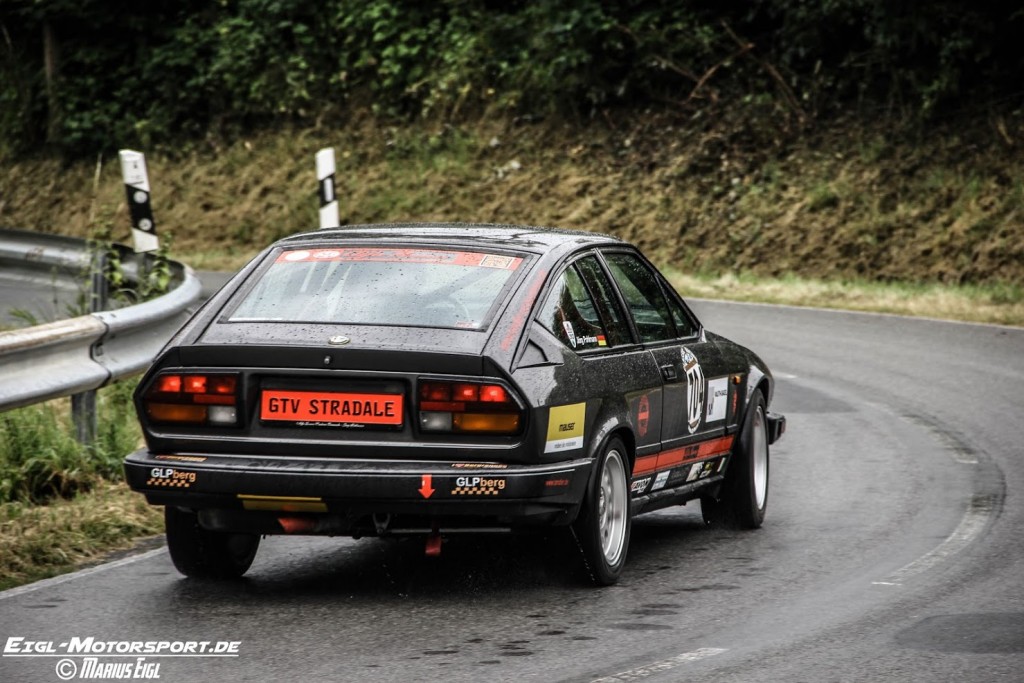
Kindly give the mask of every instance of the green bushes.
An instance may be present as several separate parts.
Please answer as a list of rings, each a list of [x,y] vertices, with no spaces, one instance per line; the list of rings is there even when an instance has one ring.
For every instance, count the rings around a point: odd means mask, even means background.
[[[225,134],[281,119],[312,118],[349,108],[353,99],[389,116],[457,116],[466,110],[499,107],[521,115],[542,115],[555,111],[589,117],[598,107],[658,105],[694,110],[711,105],[773,100],[798,117],[867,103],[925,115],[969,100],[1021,96],[1018,76],[1024,69],[1024,54],[1016,46],[1024,24],[1024,11],[1005,0],[974,4],[965,0],[761,0],[751,3],[663,0],[439,0],[427,3],[404,0],[200,0],[4,0],[0,10],[0,153],[22,151],[46,142],[73,156],[128,145],[150,146],[178,138]]]
[[[100,390],[97,403],[98,424],[96,441],[87,447],[75,439],[66,400],[35,405],[0,413],[0,504],[13,501],[40,502],[57,497],[68,498],[79,492],[88,490],[103,480],[116,481],[122,477],[121,462],[126,454],[135,449],[141,438],[131,401],[135,381],[118,383]]]

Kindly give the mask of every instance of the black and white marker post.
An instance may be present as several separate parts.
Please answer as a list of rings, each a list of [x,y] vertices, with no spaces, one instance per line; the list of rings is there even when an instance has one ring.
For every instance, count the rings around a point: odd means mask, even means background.
[[[133,241],[135,253],[154,251],[160,249],[150,201],[150,188],[144,154],[130,150],[120,150],[119,154],[123,178],[132,225]]]
[[[150,201],[150,188],[144,154],[131,150],[119,150],[119,156],[132,226],[134,249],[136,253],[154,251],[159,248]],[[94,443],[97,435],[96,390],[91,390],[71,396],[72,417],[78,441],[88,445]],[[107,306],[107,290],[105,253],[100,249],[93,256],[91,279],[92,294],[89,305],[90,312],[104,311]]]
[[[119,150],[119,156],[132,226],[134,251],[138,253],[156,251],[159,247],[150,201],[150,188],[144,154],[131,150]],[[77,439],[84,444],[93,444],[97,434],[96,391],[92,390],[71,396],[72,418],[75,425]],[[92,267],[92,296],[90,302],[90,312],[105,311],[107,304],[107,290],[105,254],[100,250],[94,257]]]
[[[339,210],[335,187],[335,179],[336,169],[334,148],[323,148],[316,153],[316,168],[319,187],[319,225],[321,229],[339,227]]]

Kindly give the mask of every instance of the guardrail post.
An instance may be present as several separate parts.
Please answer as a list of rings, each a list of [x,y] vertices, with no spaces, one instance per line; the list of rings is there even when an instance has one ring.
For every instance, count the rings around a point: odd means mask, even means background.
[[[96,414],[96,389],[92,389],[79,393],[73,394],[71,398],[71,418],[75,425],[75,435],[79,442],[89,445],[95,442],[98,429]],[[106,286],[106,254],[98,248],[92,255],[89,277],[89,312],[94,313],[98,311],[105,310],[108,303],[108,286]]]
[[[96,408],[96,390],[91,390],[71,396],[72,418],[75,428],[75,433],[77,441],[87,446],[95,443],[98,427]]]
[[[98,430],[98,422],[96,406],[96,390],[90,390],[85,392],[72,395],[71,400],[72,418],[75,428],[76,437],[79,442],[88,446],[95,442]],[[89,308],[89,313],[105,311],[108,304],[108,289],[106,275],[106,253],[101,249],[96,249],[92,256],[91,262]]]

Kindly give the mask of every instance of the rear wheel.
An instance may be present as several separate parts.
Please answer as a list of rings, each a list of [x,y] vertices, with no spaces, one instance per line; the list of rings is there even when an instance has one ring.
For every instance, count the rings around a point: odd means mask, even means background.
[[[760,391],[756,389],[751,398],[743,429],[735,447],[730,465],[717,497],[705,496],[701,497],[701,511],[706,524],[749,529],[759,528],[764,520],[768,498],[769,454],[765,400]]]
[[[631,523],[626,451],[620,439],[613,438],[605,446],[598,460],[596,476],[584,500],[580,514],[573,527],[581,548],[592,581],[599,585],[611,585],[617,581],[625,564],[630,535]]]
[[[260,536],[255,534],[231,533],[206,530],[200,526],[197,514],[167,505],[165,509],[165,525],[167,544],[174,566],[185,576],[199,578],[236,578],[242,576],[252,564],[260,542]]]

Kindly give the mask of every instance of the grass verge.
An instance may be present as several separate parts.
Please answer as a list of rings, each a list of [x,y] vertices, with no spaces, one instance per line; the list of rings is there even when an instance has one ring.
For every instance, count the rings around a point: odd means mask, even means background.
[[[163,519],[160,509],[148,505],[142,496],[129,490],[125,483],[107,483],[96,485],[90,492],[78,494],[70,500],[58,499],[44,505],[15,502],[0,505],[0,590],[61,574],[102,558],[110,552],[132,547],[140,538],[162,533]]]
[[[139,443],[141,437],[130,399],[135,382],[120,382],[98,391],[97,410],[97,438],[88,448],[76,440],[70,417],[70,399],[61,399],[0,413],[0,590],[62,573],[103,557],[106,553],[130,547],[140,538],[161,532],[163,515],[120,482],[122,457]]]
[[[0,503],[17,502],[43,503],[54,498],[68,499],[76,494],[90,490],[97,483],[120,480],[123,455],[135,448],[142,438],[130,401],[135,381],[125,381],[106,387],[98,391],[96,437],[90,446],[83,445],[75,438],[75,428],[70,419],[70,398],[65,398],[0,413]]]
[[[790,275],[779,278],[764,278],[752,275],[688,275],[670,268],[665,270],[666,275],[683,297],[691,297],[836,309],[880,313],[978,323],[1024,326],[1024,287],[1013,285],[951,286],[935,284],[885,283],[862,281],[821,281]]]

